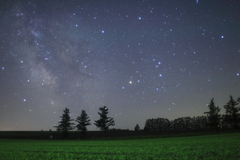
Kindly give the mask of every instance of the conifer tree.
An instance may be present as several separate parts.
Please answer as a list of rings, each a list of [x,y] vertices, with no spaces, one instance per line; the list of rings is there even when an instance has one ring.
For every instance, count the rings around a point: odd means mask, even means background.
[[[239,126],[240,120],[238,112],[240,111],[240,107],[238,107],[236,106],[240,103],[238,103],[240,100],[239,98],[238,101],[238,102],[234,100],[232,96],[230,94],[230,98],[229,102],[223,107],[226,109],[226,114],[225,118],[226,116],[225,120],[229,123],[234,126],[234,129],[237,129]]]
[[[77,130],[81,131],[81,137],[84,138],[85,138],[86,133],[87,129],[87,127],[85,126],[91,125],[90,120],[85,111],[86,110],[82,110],[81,115],[77,117],[76,121],[78,124],[76,126]]]
[[[115,124],[114,120],[112,119],[114,118],[108,117],[107,118],[108,113],[108,109],[105,105],[104,107],[100,107],[99,110],[100,112],[97,113],[100,115],[100,119],[95,121],[94,125],[95,124],[99,129],[100,127],[100,130],[104,131],[104,133],[108,130],[110,126],[114,126]]]
[[[57,126],[53,126],[56,127],[58,131],[62,131],[63,133],[63,138],[67,138],[68,136],[68,131],[71,130],[75,129],[74,124],[73,122],[72,124],[73,119],[71,119],[70,112],[68,108],[66,108],[62,111],[65,112],[61,115],[63,116],[60,116],[61,120],[60,119]]]
[[[140,131],[140,128],[138,124],[137,124],[134,129],[134,131]]]
[[[211,101],[208,106],[209,108],[209,112],[205,112],[203,113],[208,115],[208,123],[209,127],[214,129],[218,129],[218,127],[220,123],[220,116],[219,111],[220,113],[220,108],[215,106],[214,99],[213,97],[211,100]]]

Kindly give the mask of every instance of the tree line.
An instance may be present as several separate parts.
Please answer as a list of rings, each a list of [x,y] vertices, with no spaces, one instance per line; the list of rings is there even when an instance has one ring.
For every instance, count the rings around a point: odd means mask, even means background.
[[[215,107],[214,98],[212,99],[208,105],[209,111],[205,112],[206,116],[188,117],[177,118],[177,119],[170,121],[168,119],[164,118],[148,119],[146,120],[144,130],[148,131],[175,130],[196,130],[211,129],[215,130],[224,129],[239,129],[240,127],[240,114],[237,113],[240,111],[240,106],[236,106],[240,103],[240,97],[236,100],[234,100],[232,96],[230,96],[230,100],[228,102],[224,107],[226,111],[224,115],[220,115],[220,107],[216,106]]]
[[[223,107],[227,110],[224,115],[220,115],[220,107],[215,106],[214,99],[213,97],[208,105],[209,111],[205,112],[206,116],[188,117],[182,117],[171,121],[165,118],[154,118],[146,120],[144,130],[147,131],[182,130],[197,130],[212,129],[216,130],[223,129],[231,129],[229,128],[240,129],[240,114],[237,113],[240,111],[240,106],[236,106],[240,103],[240,97],[235,101],[231,95],[228,103]],[[66,108],[62,111],[64,112],[60,118],[57,126],[53,126],[59,131],[62,131],[64,139],[68,137],[68,131],[76,129],[81,132],[81,137],[84,138],[86,134],[88,124],[91,125],[90,120],[85,110],[82,110],[81,115],[76,118],[76,120],[70,118],[70,109]],[[106,106],[100,107],[98,113],[100,117],[99,119],[95,121],[94,125],[101,130],[105,134],[106,131],[110,129],[108,128],[115,125],[114,119],[108,116],[108,108]],[[135,131],[139,131],[140,129],[139,125],[137,124],[134,129]],[[76,125],[74,121],[78,123]]]
[[[64,112],[60,118],[61,118],[59,121],[57,126],[53,126],[58,129],[56,130],[58,131],[62,131],[63,135],[63,138],[67,138],[69,130],[73,130],[76,129],[79,131],[81,131],[81,137],[84,138],[87,130],[87,126],[90,125],[91,125],[90,120],[85,110],[83,110],[82,109],[80,117],[79,115],[76,120],[72,119],[71,120],[70,111],[68,108],[66,108],[62,111]],[[98,112],[98,113],[100,117],[98,120],[96,120],[94,124],[101,130],[105,133],[109,128],[110,126],[114,126],[115,124],[113,118],[107,116],[109,112],[108,113],[108,109],[106,106],[98,108],[100,112]],[[76,126],[75,123],[72,121],[76,121],[77,122]]]

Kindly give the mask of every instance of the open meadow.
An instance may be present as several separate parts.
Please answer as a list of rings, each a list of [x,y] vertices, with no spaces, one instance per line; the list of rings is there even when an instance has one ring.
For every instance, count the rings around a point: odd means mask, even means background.
[[[79,159],[90,160],[101,160],[105,159],[114,160],[112,159],[121,160],[138,160],[142,159],[150,160],[173,159],[180,160],[184,159],[199,160],[197,159],[206,160],[210,159],[225,160],[235,160],[240,159],[240,133],[229,133],[227,134],[208,135],[202,136],[180,137],[164,138],[148,139],[116,140],[35,140],[13,139],[0,139],[0,159],[5,160],[39,160],[43,159],[46,160],[75,160]]]

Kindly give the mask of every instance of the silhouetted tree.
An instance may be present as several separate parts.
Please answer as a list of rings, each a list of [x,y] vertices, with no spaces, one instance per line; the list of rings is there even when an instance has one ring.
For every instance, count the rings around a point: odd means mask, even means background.
[[[147,131],[151,131],[166,130],[170,130],[170,127],[171,123],[168,119],[164,118],[159,118],[155,119],[148,119],[146,120],[144,130]]]
[[[58,131],[62,131],[63,133],[63,138],[67,138],[68,136],[68,131],[71,130],[75,129],[74,125],[75,124],[70,122],[74,120],[72,118],[71,120],[70,112],[68,108],[66,108],[62,111],[64,112],[62,116],[60,116],[61,120],[60,119],[57,126],[53,126],[56,127]]]
[[[191,129],[191,125],[192,119],[191,117],[182,117],[183,121],[182,131],[183,130],[190,130]]]
[[[197,116],[195,120],[196,129],[199,130],[208,129],[208,125],[207,127],[208,121],[206,116]]]
[[[140,131],[140,128],[138,124],[134,127],[134,131]]]
[[[182,118],[173,119],[175,120],[171,121],[169,128],[171,128],[173,130],[189,130],[193,128],[192,125],[193,125],[192,122],[194,122],[191,117],[180,117]]]
[[[146,131],[150,131],[157,130],[157,128],[155,124],[155,119],[147,119],[145,123],[144,131],[145,130]]]
[[[150,124],[151,126],[150,119],[147,119],[145,123],[144,130],[145,131],[149,131],[151,129]]]
[[[233,98],[230,94],[230,98],[229,102],[223,107],[226,109],[226,113],[225,120],[229,123],[234,126],[234,129],[237,129],[239,125],[240,124],[238,124],[240,120],[238,114],[239,110],[240,112],[240,107],[237,107],[237,106],[239,103],[233,99]],[[240,99],[238,99],[239,100],[240,102]]]
[[[104,133],[108,130],[110,126],[114,126],[115,124],[114,120],[112,119],[114,118],[108,117],[107,118],[108,113],[108,109],[105,105],[104,107],[100,107],[99,110],[100,112],[97,113],[100,115],[100,119],[95,121],[94,125],[95,124],[99,129],[100,127],[100,130],[104,131]]]
[[[81,137],[84,138],[85,138],[86,133],[87,129],[86,126],[91,125],[90,120],[85,111],[86,110],[82,110],[81,115],[77,117],[76,121],[78,124],[76,126],[77,130],[80,131],[81,131]]]
[[[190,126],[191,130],[196,130],[197,129],[196,122],[196,117],[195,116],[191,118]]]
[[[185,117],[174,119],[170,124],[170,128],[173,130],[196,130],[207,129],[207,117],[205,116],[198,116],[196,117],[192,117],[194,118],[189,117]]]
[[[221,128],[226,129],[234,128],[232,126],[232,125],[228,120],[230,115],[222,115],[221,120]]]
[[[209,108],[209,112],[204,112],[204,114],[207,114],[208,122],[208,126],[211,128],[216,129],[218,130],[220,122],[220,116],[219,111],[220,113],[220,108],[215,106],[214,99],[213,97],[211,100],[211,101],[208,106]]]
[[[176,130],[183,130],[184,126],[184,122],[183,118],[176,118],[178,119],[174,119],[172,123],[173,123],[173,129]]]
[[[206,116],[199,116],[197,117],[192,117],[194,118],[188,117],[183,117],[175,119],[171,121],[165,118],[149,119],[146,120],[144,128],[144,131],[151,131],[176,130],[199,130],[206,129],[209,127],[207,126],[208,120]]]
[[[154,125],[156,128],[156,130],[169,130],[170,126],[170,121],[168,119],[164,118],[158,118],[154,120],[155,125]]]
[[[192,126],[191,121],[192,123],[192,118],[190,117],[183,117],[175,119],[171,122],[171,125],[170,125],[173,130],[190,130]]]

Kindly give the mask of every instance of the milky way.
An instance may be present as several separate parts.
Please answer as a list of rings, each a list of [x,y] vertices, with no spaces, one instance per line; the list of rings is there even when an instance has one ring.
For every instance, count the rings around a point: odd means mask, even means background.
[[[92,123],[99,118],[97,113],[99,107],[106,105],[109,109],[109,116],[113,117],[116,124],[113,128],[132,129],[137,123],[143,129],[146,119],[158,117],[172,119],[189,116],[201,116],[208,109],[206,105],[210,102],[210,99],[215,98],[215,103],[221,107],[221,113],[225,112],[223,107],[228,101],[231,94],[235,99],[240,97],[240,3],[236,1],[224,1],[210,2],[206,0],[199,0],[180,1],[176,0],[150,1],[96,1],[92,0],[84,1],[32,1],[22,1],[0,2],[0,70],[0,130],[51,130],[57,123],[64,108],[69,108],[73,119],[80,115],[82,109],[89,115]],[[97,130],[96,126],[90,125],[89,130]]]

